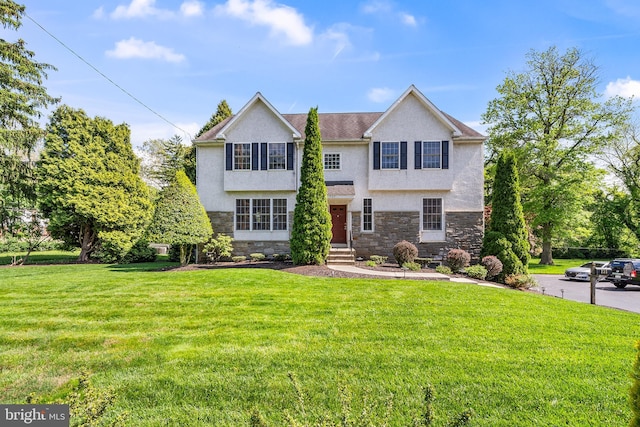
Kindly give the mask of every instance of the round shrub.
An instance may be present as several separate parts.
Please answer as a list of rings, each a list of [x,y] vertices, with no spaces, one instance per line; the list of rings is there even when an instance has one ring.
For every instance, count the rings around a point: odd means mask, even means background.
[[[469,265],[471,258],[469,253],[461,249],[453,249],[448,252],[446,257],[446,261],[452,271],[457,272],[462,270]]]
[[[267,258],[266,257],[264,254],[260,253],[251,253],[249,256],[252,261],[263,261]]]
[[[467,275],[472,278],[480,280],[484,280],[486,278],[487,274],[487,270],[484,266],[480,265],[475,265],[469,267],[465,270]]]
[[[413,271],[418,271],[421,269],[421,265],[415,262],[407,262],[402,265],[402,268],[407,269]]]
[[[436,270],[437,273],[449,275],[453,274],[452,270],[448,267],[443,265],[438,265],[435,270]]]
[[[504,280],[504,284],[515,289],[528,289],[535,286],[536,282],[534,278],[527,274],[512,274],[506,276]]]
[[[487,272],[487,277],[492,278],[496,277],[501,273],[503,269],[503,265],[501,261],[496,256],[490,255],[491,256],[486,256],[482,258],[481,264],[486,268]]]
[[[413,244],[405,240],[403,240],[395,245],[393,249],[393,254],[395,259],[397,263],[401,266],[406,263],[412,263],[418,255],[418,251],[417,247]]]

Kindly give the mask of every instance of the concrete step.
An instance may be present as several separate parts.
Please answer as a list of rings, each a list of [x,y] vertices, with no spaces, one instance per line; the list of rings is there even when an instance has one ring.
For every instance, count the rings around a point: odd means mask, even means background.
[[[327,260],[327,264],[334,265],[355,265],[355,252],[353,249],[345,248],[331,248]]]

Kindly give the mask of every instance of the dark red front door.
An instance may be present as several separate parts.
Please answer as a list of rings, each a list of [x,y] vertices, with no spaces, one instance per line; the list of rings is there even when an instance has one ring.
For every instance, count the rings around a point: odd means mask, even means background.
[[[347,222],[346,211],[347,213],[346,205],[331,205],[330,208],[332,220],[332,231],[333,235],[331,243],[347,243]]]

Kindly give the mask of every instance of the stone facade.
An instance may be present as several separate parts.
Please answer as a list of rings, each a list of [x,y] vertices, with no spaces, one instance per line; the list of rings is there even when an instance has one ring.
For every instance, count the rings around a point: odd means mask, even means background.
[[[463,249],[470,253],[474,261],[479,259],[484,230],[484,219],[483,212],[446,212],[446,241],[418,243],[418,235],[420,228],[420,212],[385,212],[375,211],[374,216],[374,232],[361,232],[361,212],[352,212],[353,247],[356,251],[357,256],[366,258],[372,255],[380,255],[387,256],[393,259],[393,246],[404,239],[417,245],[420,257],[437,259],[445,256],[450,249]]]

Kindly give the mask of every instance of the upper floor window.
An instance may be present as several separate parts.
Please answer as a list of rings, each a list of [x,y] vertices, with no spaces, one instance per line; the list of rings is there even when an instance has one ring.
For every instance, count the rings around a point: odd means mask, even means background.
[[[399,142],[381,142],[381,169],[399,169],[399,161],[400,157]]]
[[[240,143],[238,144],[234,144],[234,159],[233,166],[235,170],[251,170],[251,143]]]
[[[341,169],[341,158],[340,153],[325,153],[324,156],[324,169],[327,170],[337,170]]]
[[[268,143],[269,163],[269,170],[282,170],[286,169],[286,143]]]
[[[415,169],[449,169],[449,141],[415,141]]]

